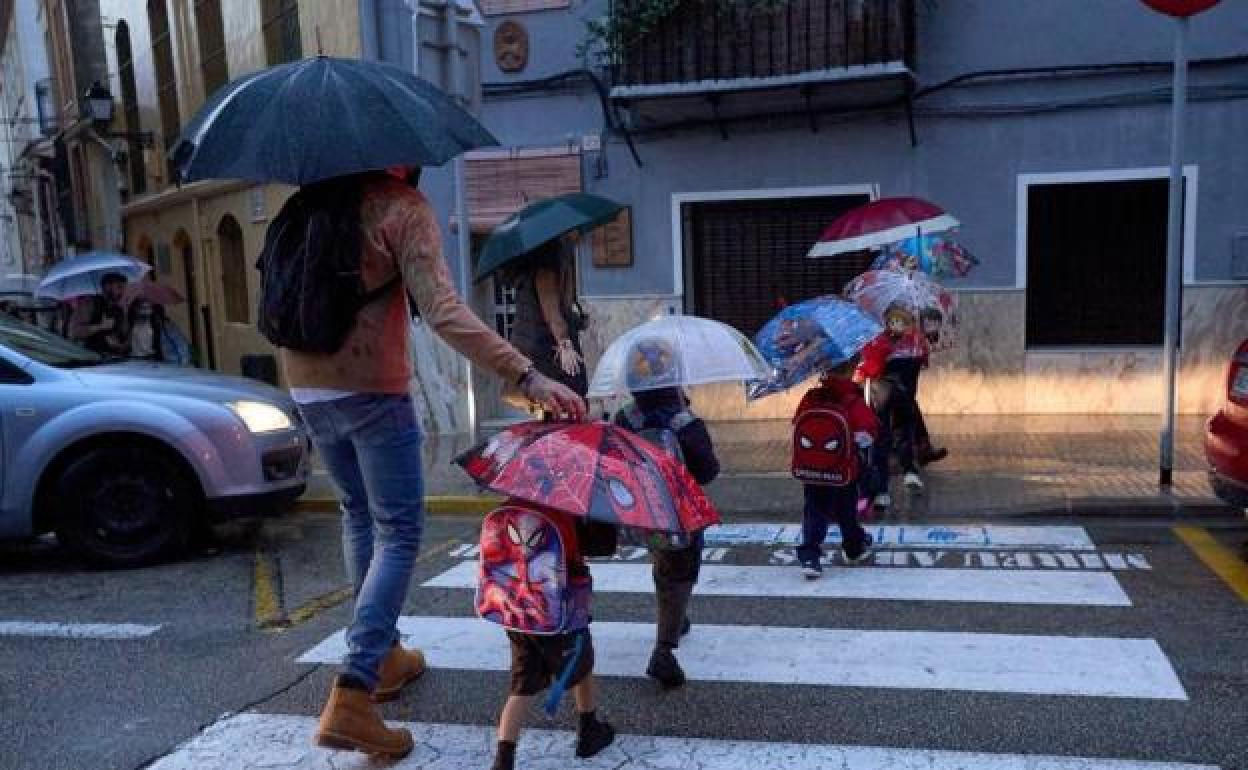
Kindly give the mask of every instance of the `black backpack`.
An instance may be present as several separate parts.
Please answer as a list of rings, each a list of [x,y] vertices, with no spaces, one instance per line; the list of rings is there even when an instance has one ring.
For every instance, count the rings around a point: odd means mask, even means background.
[[[256,264],[261,276],[261,297],[258,322],[260,332],[275,346],[308,353],[333,353],[340,349],[353,328],[359,310],[392,290],[402,279],[398,276],[372,291],[366,291],[361,274],[361,247],[360,214],[362,181],[358,177],[306,186],[289,199],[267,230],[265,244]]]

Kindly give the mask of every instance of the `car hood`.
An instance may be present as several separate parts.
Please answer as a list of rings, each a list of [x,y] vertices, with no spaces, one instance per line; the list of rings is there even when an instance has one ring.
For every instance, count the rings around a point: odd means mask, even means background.
[[[190,368],[161,364],[134,362],[127,362],[74,370],[73,374],[88,388],[104,390],[122,390],[134,393],[158,394],[203,399],[222,403],[245,399],[256,400],[276,404],[289,411],[294,409],[294,403],[286,392],[254,380]]]

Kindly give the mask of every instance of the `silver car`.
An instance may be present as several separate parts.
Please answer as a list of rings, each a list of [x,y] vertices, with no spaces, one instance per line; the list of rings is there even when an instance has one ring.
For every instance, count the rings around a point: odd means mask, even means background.
[[[293,403],[285,393],[255,381],[158,364],[112,361],[33,326],[0,316],[0,538],[26,538],[48,532],[95,563],[112,566],[138,565],[177,551],[195,531],[225,517],[280,511],[303,493],[307,477],[308,442]]]

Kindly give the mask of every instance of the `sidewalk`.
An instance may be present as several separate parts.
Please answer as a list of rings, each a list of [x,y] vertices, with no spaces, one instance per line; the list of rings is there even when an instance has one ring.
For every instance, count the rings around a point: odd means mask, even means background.
[[[1173,494],[1160,494],[1157,484],[1159,418],[1152,416],[1061,416],[932,416],[927,419],[936,444],[949,448],[950,458],[925,470],[926,488],[922,495],[910,495],[894,480],[894,505],[889,518],[1085,513],[1158,514],[1228,512],[1209,490],[1201,445],[1205,420],[1197,417],[1179,418]],[[715,423],[711,427],[724,472],[708,491],[726,517],[793,517],[802,509],[801,487],[788,477],[790,426],[786,421]],[[434,437],[426,441],[426,493],[435,511],[479,510],[478,490],[450,460],[471,444],[466,436]],[[310,486],[308,500],[333,496],[322,474]]]

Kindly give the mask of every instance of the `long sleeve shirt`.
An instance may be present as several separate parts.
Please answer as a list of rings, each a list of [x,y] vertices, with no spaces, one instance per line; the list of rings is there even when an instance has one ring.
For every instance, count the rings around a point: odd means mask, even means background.
[[[478,367],[515,383],[529,366],[531,361],[494,332],[458,296],[442,253],[441,234],[433,209],[421,193],[400,180],[381,176],[366,183],[361,206],[361,270],[365,289],[372,291],[401,274],[406,292],[396,290],[361,309],[346,341],[336,353],[321,354],[282,350],[282,356],[288,382],[293,387],[329,389],[365,393],[400,394],[407,392],[413,369],[408,341],[409,309],[405,294],[412,297],[423,320],[446,342]]]

